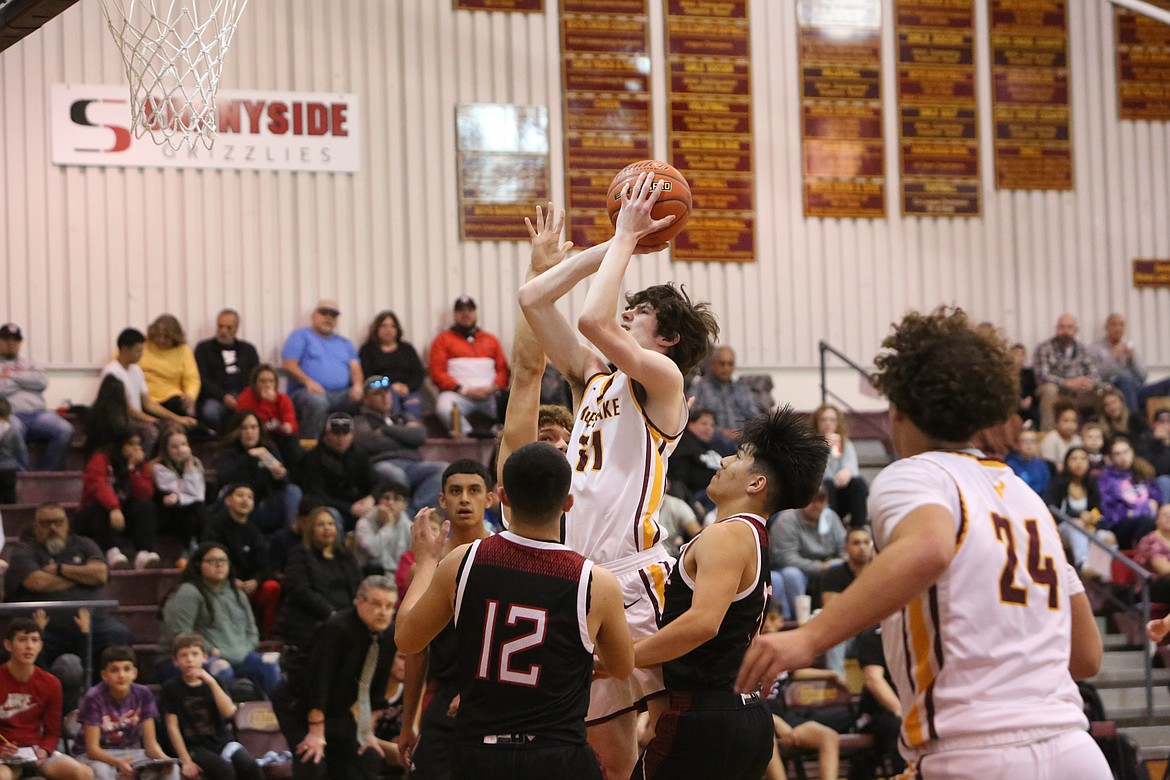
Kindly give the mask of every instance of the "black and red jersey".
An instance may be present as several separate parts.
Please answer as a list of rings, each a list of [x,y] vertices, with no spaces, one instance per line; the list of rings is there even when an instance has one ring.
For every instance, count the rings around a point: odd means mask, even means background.
[[[458,672],[463,687],[456,722],[456,738],[477,743],[492,735],[524,735],[533,741],[583,744],[593,665],[593,646],[587,624],[592,563],[559,543],[533,540],[506,531],[471,544],[458,574],[454,616],[458,645]]]

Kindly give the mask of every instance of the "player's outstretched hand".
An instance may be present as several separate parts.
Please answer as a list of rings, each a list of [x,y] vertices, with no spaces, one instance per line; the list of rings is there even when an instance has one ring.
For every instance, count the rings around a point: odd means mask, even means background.
[[[554,215],[553,203],[548,202],[546,213],[538,204],[535,225],[527,216],[524,220],[529,232],[532,245],[532,250],[530,262],[532,270],[537,273],[543,273],[563,260],[566,254],[573,246],[572,241],[560,242],[560,235],[565,221],[565,211],[561,209]]]
[[[780,673],[811,666],[816,655],[807,639],[807,635],[801,628],[796,630],[756,636],[744,657],[735,686],[737,692],[748,694],[760,691],[769,691]]]
[[[1170,631],[1170,614],[1160,619],[1150,621],[1147,625],[1147,634],[1150,640],[1156,643],[1160,643]]]
[[[416,515],[411,528],[412,542],[412,549],[417,563],[425,561],[436,563],[442,558],[444,545],[450,530],[450,521],[444,521],[438,533],[433,529],[433,522],[438,516],[437,510],[430,507],[423,507]]]
[[[622,194],[622,205],[617,218],[615,229],[615,236],[626,235],[638,239],[655,232],[671,224],[677,218],[673,214],[658,220],[653,219],[652,210],[660,194],[660,188],[653,186],[654,178],[653,172],[640,174],[632,186],[627,185]]]

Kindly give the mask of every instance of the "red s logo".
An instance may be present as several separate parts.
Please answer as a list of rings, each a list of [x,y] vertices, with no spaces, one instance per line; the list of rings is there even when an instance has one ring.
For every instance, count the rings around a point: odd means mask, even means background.
[[[126,104],[124,100],[106,100],[87,99],[74,101],[70,108],[70,117],[75,124],[93,127],[103,127],[114,133],[114,145],[107,149],[78,149],[77,151],[112,152],[119,152],[124,151],[130,147],[131,135],[128,128],[109,124],[99,124],[89,121],[86,115],[89,104],[100,102]]]

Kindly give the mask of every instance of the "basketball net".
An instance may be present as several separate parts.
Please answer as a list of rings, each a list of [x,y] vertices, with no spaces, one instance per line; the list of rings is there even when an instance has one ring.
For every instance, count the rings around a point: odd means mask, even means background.
[[[228,49],[246,0],[102,0],[103,14],[121,54],[131,91],[131,121],[135,137],[140,138],[148,131],[157,145],[167,144],[177,151],[184,144],[194,150],[197,141],[210,150],[217,134],[216,98],[223,58]]]

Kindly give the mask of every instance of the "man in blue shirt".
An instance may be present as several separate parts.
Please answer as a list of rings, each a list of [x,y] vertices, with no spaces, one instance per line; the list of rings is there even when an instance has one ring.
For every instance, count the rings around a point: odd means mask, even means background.
[[[296,409],[300,430],[305,437],[314,438],[321,434],[326,416],[332,411],[355,411],[363,395],[363,377],[356,350],[349,340],[334,332],[340,312],[336,300],[320,299],[311,317],[311,326],[295,330],[286,341],[281,354],[283,367],[289,378],[288,391]]]

